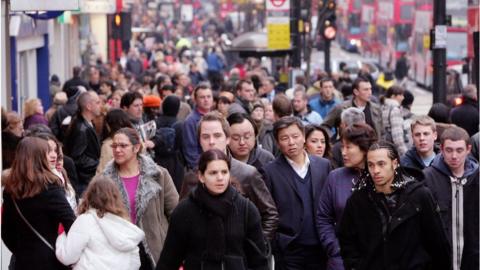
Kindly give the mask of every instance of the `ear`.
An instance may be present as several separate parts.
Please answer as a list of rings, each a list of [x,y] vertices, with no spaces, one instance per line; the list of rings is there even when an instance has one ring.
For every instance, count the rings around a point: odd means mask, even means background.
[[[396,169],[400,166],[398,159],[395,159],[391,162],[393,163],[393,167]]]
[[[199,171],[197,171],[197,176],[198,180],[202,183],[205,183],[205,180],[203,174]]]

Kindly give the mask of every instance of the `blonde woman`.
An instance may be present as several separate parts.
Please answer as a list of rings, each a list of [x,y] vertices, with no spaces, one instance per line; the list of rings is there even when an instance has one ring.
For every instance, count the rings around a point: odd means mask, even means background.
[[[24,107],[24,129],[28,129],[31,126],[37,124],[43,124],[48,126],[48,122],[44,115],[44,109],[42,103],[40,99],[30,99],[25,102]]]

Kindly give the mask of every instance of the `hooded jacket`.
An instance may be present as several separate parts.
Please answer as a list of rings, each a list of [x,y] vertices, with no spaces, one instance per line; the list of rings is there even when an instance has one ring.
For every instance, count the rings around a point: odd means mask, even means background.
[[[463,237],[464,244],[462,255],[458,254],[461,258],[457,259],[461,265],[460,269],[464,270],[471,269],[479,269],[479,165],[472,159],[467,158],[465,162],[465,171],[463,176],[456,180],[445,162],[443,155],[439,154],[434,160],[431,166],[427,168],[423,171],[425,175],[425,184],[429,187],[438,203],[446,234],[450,243],[456,246]],[[458,203],[459,213],[463,208],[463,221],[459,218],[453,221],[452,206],[458,202],[457,199],[461,199],[463,197],[463,203]],[[463,226],[463,236],[459,236],[459,240],[453,242],[453,230]],[[456,188],[456,195],[462,194],[463,196],[456,196],[452,198],[452,188]],[[451,183],[453,181],[457,182],[458,179],[458,184]],[[453,222],[459,225],[454,227]]]
[[[128,221],[120,217],[107,212],[102,218],[98,217],[95,209],[89,209],[87,212],[79,216],[72,226],[68,234],[63,233],[57,238],[56,245],[56,255],[59,260],[66,265],[75,264],[72,269],[107,269],[128,270],[139,269],[140,263],[138,244],[145,236],[142,230]]]
[[[424,164],[422,159],[417,152],[415,147],[414,146],[408,150],[401,158],[401,162],[402,166],[413,168],[415,168],[419,170],[422,170],[426,168]],[[436,154],[440,153],[438,148],[434,146],[434,153]]]

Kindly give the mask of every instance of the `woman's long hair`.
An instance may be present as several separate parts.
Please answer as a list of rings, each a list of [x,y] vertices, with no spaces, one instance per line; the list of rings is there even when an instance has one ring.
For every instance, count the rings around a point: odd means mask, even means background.
[[[104,120],[102,135],[103,140],[107,139],[108,138],[112,138],[117,131],[122,128],[127,127],[133,128],[133,126],[128,115],[124,110],[120,109],[111,109],[107,114]]]
[[[56,184],[62,187],[62,182],[60,178],[51,171],[47,156],[49,149],[48,142],[44,139],[33,137],[27,137],[22,139],[16,149],[16,156],[12,164],[11,170],[5,181],[5,190],[15,199],[22,199],[32,197],[40,193],[45,190],[48,184]]]
[[[121,217],[125,219],[129,220],[128,212],[126,208],[122,199],[121,194],[116,184],[109,178],[105,176],[96,176],[91,181],[82,197],[83,200],[79,206],[79,214],[83,214],[90,209],[95,209],[98,217],[102,218],[106,213],[110,213]]]

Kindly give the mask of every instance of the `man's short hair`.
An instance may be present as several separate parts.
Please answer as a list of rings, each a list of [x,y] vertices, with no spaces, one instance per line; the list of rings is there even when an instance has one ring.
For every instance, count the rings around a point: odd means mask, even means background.
[[[279,118],[292,115],[293,111],[293,107],[290,101],[287,97],[287,96],[283,94],[279,94],[274,97],[272,104],[272,108],[274,112]]]
[[[92,99],[92,93],[91,91],[88,91],[81,93],[78,98],[77,101],[78,108],[79,108],[81,112],[84,112],[87,106]]]
[[[258,129],[254,121],[249,115],[240,113],[234,113],[230,115],[229,115],[227,119],[228,122],[230,127],[233,125],[242,123],[245,121],[250,122],[254,130],[254,133],[256,137],[258,134]]]
[[[279,132],[283,129],[287,128],[292,125],[296,125],[301,131],[304,136],[305,134],[305,129],[303,124],[299,118],[291,116],[286,116],[273,123],[273,132],[275,140],[278,142],[278,140]]]
[[[366,78],[361,76],[358,76],[353,83],[352,90],[357,89],[358,91],[360,83],[364,82],[369,83],[371,82]]]
[[[203,90],[210,89],[211,91],[211,86],[209,84],[205,83],[200,83],[194,88],[193,93],[193,98],[196,99],[196,96],[198,91]]]
[[[137,99],[139,99],[143,101],[143,96],[138,92],[127,92],[122,96],[120,104],[120,108],[129,108],[133,102]]]
[[[333,78],[329,77],[325,77],[321,79],[320,82],[320,87],[323,87],[323,84],[326,82],[332,82],[334,85],[334,81]]]
[[[441,145],[443,146],[446,140],[457,141],[461,140],[465,141],[467,146],[471,145],[470,137],[469,136],[467,132],[463,128],[456,126],[452,126],[443,131],[443,132],[440,138]]]
[[[472,99],[477,100],[477,89],[475,85],[473,84],[469,84],[465,86],[462,91],[462,96]]]
[[[349,107],[351,108],[344,109],[341,114],[341,121],[346,127],[350,126],[354,124],[364,123],[366,122],[365,117],[365,115],[363,111],[355,107]]]
[[[429,126],[431,127],[433,132],[436,132],[436,125],[434,119],[426,115],[424,115],[414,116],[411,125],[411,129],[412,133],[416,125]]]
[[[227,138],[230,137],[230,132],[229,128],[230,128],[229,124],[225,118],[220,112],[216,111],[213,111],[206,114],[200,119],[197,130],[197,136],[200,137],[202,125],[202,123],[207,122],[213,122],[217,121],[221,123],[222,129],[224,133]]]
[[[249,80],[246,80],[242,79],[238,81],[235,86],[235,92],[237,92],[242,89],[244,83],[245,84],[252,84],[253,86],[253,82]]]
[[[305,90],[305,87],[302,85],[297,85],[296,87],[295,85],[294,92],[294,97],[297,93],[301,93],[303,100],[308,100],[308,96]]]

